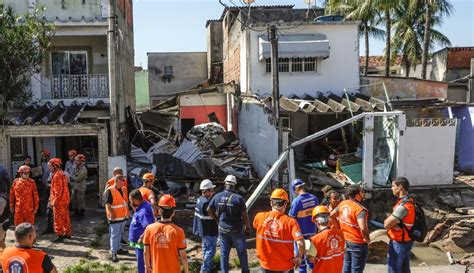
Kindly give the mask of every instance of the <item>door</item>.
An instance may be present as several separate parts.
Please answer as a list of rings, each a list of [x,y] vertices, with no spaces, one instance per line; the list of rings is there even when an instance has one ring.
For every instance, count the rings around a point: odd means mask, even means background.
[[[88,93],[89,89],[88,84],[88,68],[87,51],[62,51],[60,52],[51,52],[51,58],[52,62],[51,66],[52,70],[52,98],[67,98],[88,97]]]

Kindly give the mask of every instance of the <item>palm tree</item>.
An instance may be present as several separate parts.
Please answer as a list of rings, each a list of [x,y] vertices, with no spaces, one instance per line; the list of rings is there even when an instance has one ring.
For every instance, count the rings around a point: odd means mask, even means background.
[[[453,7],[449,0],[413,0],[417,2],[422,1],[424,5],[425,10],[424,27],[423,48],[422,59],[422,68],[421,77],[426,80],[426,74],[430,42],[431,34],[432,28],[431,30],[432,24],[433,16],[439,15],[442,19],[443,16],[450,16],[453,10]]]
[[[385,42],[386,42],[384,55],[385,59],[385,77],[390,77],[390,66],[391,62],[390,58],[391,50],[391,40],[392,20],[391,16],[394,11],[400,4],[402,0],[376,0],[375,8],[384,14],[382,19],[384,23],[386,28],[385,33]]]
[[[385,35],[385,32],[377,27],[377,23],[376,19],[378,15],[374,5],[374,0],[327,0],[325,6],[327,14],[339,14],[350,20],[359,20],[361,23],[359,34],[364,36],[365,48],[365,53],[364,76],[367,76],[369,59],[369,43],[370,37],[378,39],[383,39]]]
[[[420,1],[402,0],[400,5],[394,10],[393,19],[394,25],[393,23],[394,36],[391,41],[392,45],[391,56],[392,54],[392,59],[401,55],[402,59],[402,64],[405,68],[405,76],[408,77],[411,66],[419,63],[422,58],[423,48],[422,49],[425,30],[425,19],[424,4]],[[438,31],[432,28],[435,26],[440,25],[442,21],[440,16],[432,16],[430,30],[430,40],[429,49],[432,50],[435,43],[445,46],[450,46],[450,42],[448,38]]]

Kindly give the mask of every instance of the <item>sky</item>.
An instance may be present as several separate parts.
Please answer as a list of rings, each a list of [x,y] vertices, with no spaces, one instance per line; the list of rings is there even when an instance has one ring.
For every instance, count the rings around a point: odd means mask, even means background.
[[[184,52],[207,51],[207,36],[205,26],[207,19],[220,19],[223,9],[218,0],[134,0],[134,21],[135,65],[147,68],[147,52]],[[445,18],[443,24],[438,29],[449,38],[453,46],[474,46],[474,0],[450,0],[454,7],[454,11],[450,18]],[[304,0],[255,0],[254,5],[282,5],[293,4],[298,8],[305,8]],[[376,40],[370,40],[370,55],[383,55],[384,41]],[[228,6],[241,5],[241,0],[223,0]],[[362,39],[360,45],[360,52],[363,56],[365,49]],[[442,49],[438,45],[435,50]]]

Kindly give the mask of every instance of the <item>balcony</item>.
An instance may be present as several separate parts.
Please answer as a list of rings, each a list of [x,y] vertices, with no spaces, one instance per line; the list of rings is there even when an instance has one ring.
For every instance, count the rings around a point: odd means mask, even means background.
[[[63,75],[41,76],[41,99],[49,100],[58,99],[87,99],[91,98],[98,99],[109,98],[109,91],[108,74],[85,74],[83,75]]]

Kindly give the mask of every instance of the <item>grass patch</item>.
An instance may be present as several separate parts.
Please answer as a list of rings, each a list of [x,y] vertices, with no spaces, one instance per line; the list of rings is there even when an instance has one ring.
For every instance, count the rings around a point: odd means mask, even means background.
[[[251,261],[253,262],[249,262],[249,268],[253,268],[260,267],[260,262],[258,261]]]
[[[202,262],[198,259],[192,259],[194,260],[190,260],[188,264],[189,266],[189,272],[200,272],[200,269],[202,265]]]
[[[229,265],[232,268],[240,268],[240,262],[239,258],[233,258]]]
[[[129,273],[136,272],[136,269],[128,267],[129,266],[124,265],[120,265],[120,267],[115,267],[109,264],[102,264],[99,262],[92,262],[84,260],[81,260],[78,264],[71,266],[67,268],[62,272],[67,273],[93,273],[97,272],[106,273]]]

